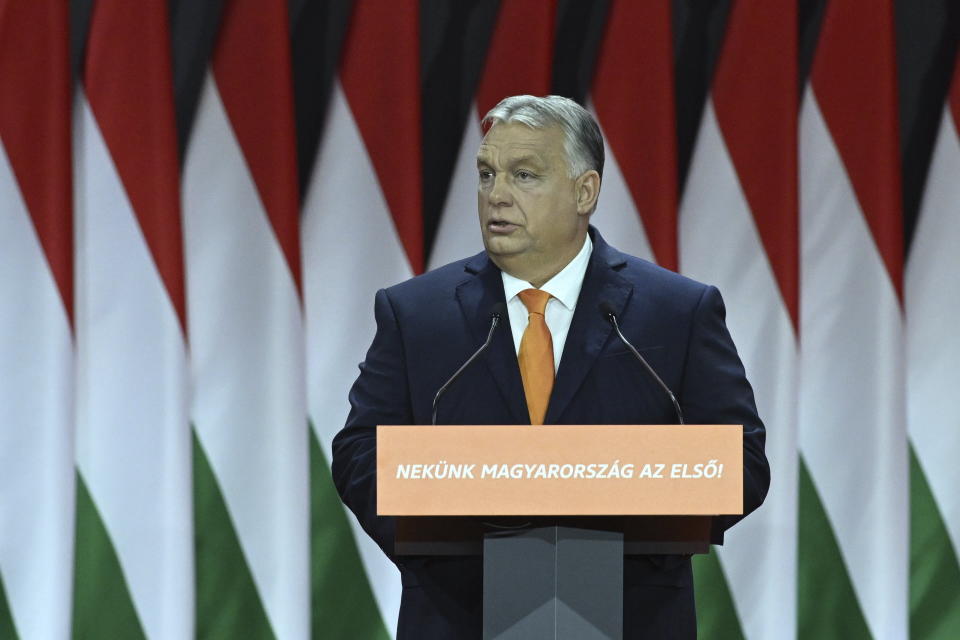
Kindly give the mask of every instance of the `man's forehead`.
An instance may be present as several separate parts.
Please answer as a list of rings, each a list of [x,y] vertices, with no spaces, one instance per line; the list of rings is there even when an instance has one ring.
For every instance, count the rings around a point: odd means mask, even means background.
[[[549,155],[542,146],[522,144],[494,145],[481,144],[477,154],[478,161],[487,162],[500,162],[504,164],[521,160],[527,160],[547,164],[549,160]]]

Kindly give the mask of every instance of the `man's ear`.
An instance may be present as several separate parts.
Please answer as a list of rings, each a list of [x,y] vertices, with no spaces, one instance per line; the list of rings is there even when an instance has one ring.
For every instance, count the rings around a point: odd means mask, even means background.
[[[600,189],[600,177],[597,171],[593,170],[589,170],[583,174],[577,179],[576,187],[578,215],[588,215],[594,210],[598,197]]]

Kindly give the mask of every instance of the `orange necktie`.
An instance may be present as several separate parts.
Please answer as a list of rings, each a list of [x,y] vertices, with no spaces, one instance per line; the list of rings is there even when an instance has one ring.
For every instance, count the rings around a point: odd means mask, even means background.
[[[538,289],[525,289],[518,294],[529,313],[529,321],[521,340],[518,358],[531,424],[542,425],[544,421],[555,375],[552,340],[551,334],[545,320],[544,314],[547,303],[551,297],[549,293]]]

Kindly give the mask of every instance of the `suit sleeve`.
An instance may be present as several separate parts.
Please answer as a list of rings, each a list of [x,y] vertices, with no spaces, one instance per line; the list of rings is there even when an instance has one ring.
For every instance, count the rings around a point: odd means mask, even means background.
[[[349,395],[351,409],[344,427],[335,437],[333,443],[332,475],[336,487],[343,501],[356,516],[363,529],[393,561],[395,518],[376,516],[376,425],[410,424],[412,419],[402,338],[396,315],[387,292],[380,289],[375,299],[376,334]]]
[[[712,535],[714,544],[722,543],[724,531],[761,505],[766,495],[770,480],[769,465],[764,452],[765,430],[757,411],[752,388],[747,380],[744,369],[725,323],[725,308],[719,291],[714,287],[707,287],[701,297],[696,309],[689,343],[680,398],[686,420],[689,424],[743,424],[743,515],[714,518]]]

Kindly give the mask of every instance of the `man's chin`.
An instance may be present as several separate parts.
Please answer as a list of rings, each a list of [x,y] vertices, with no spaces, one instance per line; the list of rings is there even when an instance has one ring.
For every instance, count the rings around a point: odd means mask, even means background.
[[[489,254],[504,257],[521,253],[524,249],[523,242],[518,238],[505,235],[484,235],[484,245],[486,250]]]

